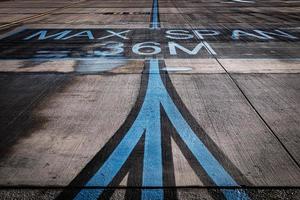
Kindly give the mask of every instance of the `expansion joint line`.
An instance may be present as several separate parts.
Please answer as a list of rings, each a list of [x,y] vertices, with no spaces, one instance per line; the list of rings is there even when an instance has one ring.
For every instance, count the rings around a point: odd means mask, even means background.
[[[206,45],[203,41],[203,39],[198,37],[198,35],[196,35],[196,37],[198,40],[198,41],[202,42],[208,51],[222,68],[225,72],[226,74],[240,92],[255,113],[262,122],[267,128],[269,131],[276,139],[282,147],[287,153],[291,159],[297,166],[299,168],[300,168],[300,164],[294,157],[290,152],[288,149],[280,139],[275,132],[263,117],[256,108],[239,85],[235,78],[231,75],[231,74],[222,64],[217,57],[212,51],[211,53],[210,47]],[[187,24],[193,29],[194,29],[193,25],[190,24],[184,15],[182,15]]]
[[[269,131],[276,139],[289,156],[297,166],[299,168],[300,168],[300,164],[293,156],[288,149],[280,139],[275,132],[263,117],[259,112],[251,101],[247,96],[243,90],[239,85],[237,81],[231,74],[222,64],[216,56],[211,52],[210,51],[206,44],[204,44],[207,48],[210,53],[222,68],[225,72],[229,78],[240,92],[255,113],[258,117],[263,123],[267,128]]]

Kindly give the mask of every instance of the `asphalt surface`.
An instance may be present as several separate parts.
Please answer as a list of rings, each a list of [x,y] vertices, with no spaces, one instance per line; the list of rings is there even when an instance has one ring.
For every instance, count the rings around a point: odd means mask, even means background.
[[[194,199],[217,200],[300,199],[300,16],[300,1],[219,0],[215,1],[141,0],[98,1],[92,0],[70,1],[25,0],[0,1],[0,195],[0,199],[54,199],[58,200],[77,199]]]

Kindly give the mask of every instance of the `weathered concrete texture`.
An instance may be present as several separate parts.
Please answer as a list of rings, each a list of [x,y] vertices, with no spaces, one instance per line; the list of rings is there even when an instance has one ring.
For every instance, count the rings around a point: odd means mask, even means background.
[[[10,199],[19,200],[53,200],[60,193],[61,189],[0,189],[0,200],[12,200]],[[248,193],[252,200],[259,200],[263,199],[274,200],[298,200],[300,197],[300,189],[246,189],[247,193]],[[210,196],[212,195],[216,198],[221,198],[219,190],[215,189],[191,188],[177,188],[175,189],[166,189],[165,192],[169,192],[176,193],[178,200],[210,200],[214,199]],[[110,198],[112,200],[120,200],[125,199],[126,194],[137,190],[134,189],[117,189],[112,191],[114,192]]]
[[[11,22],[22,19],[26,17],[28,17],[28,15],[24,14],[18,14],[10,15],[4,14],[0,14],[0,24],[8,23]]]
[[[218,26],[222,27],[237,26],[240,28],[250,28],[268,24],[268,26],[284,25],[289,27],[299,24],[298,12],[300,4],[296,1],[278,1],[274,0],[266,2],[244,3],[231,0],[213,1],[202,1],[198,2],[192,1],[179,1],[159,0],[160,16],[160,20],[163,27],[173,28],[176,27],[199,27],[209,27]],[[26,24],[45,24],[49,23],[59,25],[59,24],[96,25],[113,25],[126,26],[134,25],[138,27],[145,27],[149,25],[150,13],[152,5],[152,1],[134,1],[130,2],[122,0],[116,1],[99,1],[89,0],[73,5],[69,8],[58,10],[53,14],[26,22]],[[3,24],[15,21],[18,14],[20,18],[35,16],[37,13],[48,12],[44,8],[51,9],[61,8],[80,1],[4,1],[0,3],[1,8],[0,13]],[[35,10],[42,7],[42,10]]]
[[[250,101],[281,141],[296,160],[300,164],[300,126],[299,128],[300,120],[300,92],[299,94],[300,86],[300,74],[242,74],[232,74]]]
[[[230,73],[300,73],[300,59],[218,59],[219,61],[226,70]]]
[[[5,72],[71,72],[75,71],[74,68],[76,64],[76,60],[39,60],[41,61],[35,60],[1,60],[0,63],[0,71]]]
[[[168,12],[160,13],[160,20],[163,27],[189,26],[196,27],[211,27],[216,25],[227,26],[237,25],[241,28],[256,26],[268,24],[270,26],[275,26],[279,24],[284,24],[288,26],[298,25],[299,21],[299,17],[297,14],[300,5],[298,1],[281,1],[277,0],[267,1],[254,1],[255,3],[238,2],[233,0],[209,1],[195,1],[191,0],[187,1],[181,1],[159,0],[159,6],[161,11],[167,11],[164,9],[172,9],[172,12]]]
[[[65,1],[61,1],[57,0],[51,1],[43,0],[45,1],[21,1],[17,0],[19,1],[6,1],[0,2],[0,8],[1,6],[0,13],[0,23],[3,25],[22,19],[35,16],[46,12],[60,8],[62,8],[72,4],[76,2],[71,0]]]
[[[3,72],[56,72],[67,73],[71,72],[90,73],[99,73],[103,72],[114,73],[132,73],[130,74],[138,73],[142,73],[143,69],[143,65],[144,61],[142,60],[110,59],[60,59],[62,60],[56,59],[58,60],[0,60],[0,71]]]
[[[249,105],[240,92],[226,74],[192,75],[175,75],[171,75],[172,81],[175,87],[187,108],[198,122],[221,150],[252,184],[258,186],[283,186],[300,185],[300,172],[298,167],[289,156],[277,140],[258,117]],[[193,176],[193,173],[184,170],[177,172],[186,177]],[[296,136],[290,135],[292,141]],[[300,149],[295,147],[297,151]]]
[[[116,8],[109,6],[111,7],[104,7],[106,6],[100,7],[82,7],[81,4],[79,6],[75,6],[75,5],[70,8],[67,8],[53,12],[57,14],[59,13],[62,14],[80,14],[78,13],[87,14],[92,13],[102,15],[109,15],[120,14],[118,15],[125,14],[123,15],[137,14],[140,12],[144,13],[145,14],[150,14],[152,9],[150,4],[149,7],[139,7],[141,8],[134,6],[135,7],[114,7]],[[101,5],[99,1],[95,2],[99,5]],[[129,3],[127,2],[126,2],[125,6]],[[140,0],[139,2],[135,2],[137,3],[141,2]]]
[[[166,70],[170,73],[226,73],[215,59],[164,59],[166,67]]]
[[[287,59],[298,59],[299,57],[300,46],[299,44],[300,42],[285,42],[279,41],[257,42],[247,42],[242,41],[238,42],[208,42],[217,53],[217,58],[220,59],[241,59],[239,58],[246,59],[280,59],[278,60]]]
[[[300,190],[298,189],[246,189],[247,193],[248,193],[252,200],[259,200],[263,199],[274,200],[296,200],[300,198]],[[211,189],[205,190],[207,189],[177,189],[179,199],[186,200],[206,200],[212,198],[206,195],[209,193],[210,195],[214,195],[218,200],[218,194],[219,196],[218,190]],[[243,200],[243,197],[239,199]],[[221,198],[220,195],[219,198]]]
[[[81,3],[72,5],[68,8],[61,9],[54,12],[49,15],[43,17],[30,20],[26,22],[27,25],[34,24],[32,25],[41,24],[51,24],[62,25],[64,27],[67,25],[80,26],[84,25],[85,26],[96,26],[96,27],[109,25],[110,27],[114,25],[119,27],[123,26],[128,28],[130,26],[142,28],[149,27],[150,15],[152,1],[147,1],[131,2],[125,1],[119,0],[121,1],[84,1]],[[78,12],[76,11],[81,10]]]
[[[143,66],[144,60],[118,59],[74,59],[40,60],[36,60],[0,60],[0,71],[3,72],[61,72],[66,73],[70,72],[93,73],[101,72],[116,73],[125,73],[132,74],[137,73],[141,74],[143,70]],[[164,59],[165,63],[165,68],[163,69],[169,73],[226,73],[215,59],[193,59],[189,60],[183,59]],[[250,68],[246,68],[239,70],[242,72],[249,72]],[[293,73],[294,71],[292,68],[291,70]]]
[[[23,111],[27,117],[23,117],[21,121],[17,121],[8,120],[12,125],[11,131],[4,129],[1,133],[9,140],[14,142],[10,145],[1,139],[0,180],[0,185],[17,185],[21,184],[30,185],[68,185],[71,180],[78,174],[87,163],[105,144],[110,137],[115,133],[125,120],[136,100],[140,82],[140,75],[135,75],[71,76],[69,81],[61,86],[43,99],[38,101],[38,105],[31,108],[30,112],[24,109],[30,106],[36,95],[30,96],[30,93],[24,92],[30,88],[37,93],[39,88],[43,85],[40,79],[45,79],[46,75],[12,75],[8,76],[2,76],[2,96],[6,110],[1,109],[3,118],[10,112],[15,112],[17,116]],[[46,86],[53,83],[45,82]],[[22,100],[27,97],[28,101]],[[17,134],[19,137],[12,137]],[[33,89],[38,85],[38,89]],[[23,80],[26,84],[22,85]]]
[[[98,25],[98,26],[110,24],[119,25],[129,25],[131,24],[140,25],[140,27],[144,27],[144,24],[148,22],[150,17],[150,15],[149,14],[139,15],[132,15],[112,14],[102,15],[90,13],[90,14],[53,14],[51,16],[47,16],[43,18],[39,18],[34,20],[32,20],[28,23],[51,24],[74,24],[72,25],[81,24],[85,24],[85,26],[89,25]]]
[[[23,9],[12,7],[6,7],[5,5],[1,5],[4,6],[0,8],[0,13],[4,15],[7,14],[13,14],[11,15],[19,14],[20,12],[20,11],[24,14],[39,14],[49,11],[54,10],[51,8],[40,8],[42,7],[36,8],[32,8],[31,5],[28,5],[28,8],[21,8]],[[15,0],[14,2],[16,2]]]
[[[51,200],[55,199],[57,195],[61,192],[61,189],[17,189],[0,189],[0,199],[3,200],[47,200]]]

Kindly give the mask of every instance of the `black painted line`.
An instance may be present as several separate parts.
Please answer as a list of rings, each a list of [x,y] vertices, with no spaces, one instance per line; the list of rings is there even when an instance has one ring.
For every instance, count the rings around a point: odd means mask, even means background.
[[[176,186],[175,175],[174,163],[173,156],[172,142],[171,138],[172,132],[176,131],[175,130],[165,112],[161,104],[160,106],[161,122],[161,127],[162,155],[163,175],[163,186],[166,187],[172,187]],[[167,199],[178,200],[177,191],[175,187],[174,190],[170,191],[171,190],[165,190],[164,193],[164,199]]]
[[[116,189],[114,189],[109,188],[114,186],[115,185],[119,185],[120,183],[126,175],[128,172],[128,185],[134,187],[138,187],[138,185],[141,185],[142,181],[143,158],[142,155],[144,152],[144,147],[145,133],[144,133],[140,140],[133,150],[127,161],[124,164],[120,170],[109,185],[105,188],[103,192],[98,199],[101,200],[110,199]],[[133,199],[139,199],[141,191],[139,189],[135,189],[133,194],[132,191],[127,190],[125,196],[126,198]]]
[[[125,121],[117,131],[108,141],[101,149],[93,158],[81,171],[73,180],[69,185],[71,187],[76,187],[81,186],[78,188],[83,188],[85,187],[80,187],[85,185],[104,163],[112,153],[125,136],[127,132],[131,126],[129,125],[133,124],[138,114],[144,100],[145,95],[148,83],[148,74],[142,74],[140,88],[138,96],[136,102],[130,112]],[[67,191],[63,191],[55,200],[60,200],[73,199],[79,191],[73,192]],[[107,186],[102,188],[108,188]]]

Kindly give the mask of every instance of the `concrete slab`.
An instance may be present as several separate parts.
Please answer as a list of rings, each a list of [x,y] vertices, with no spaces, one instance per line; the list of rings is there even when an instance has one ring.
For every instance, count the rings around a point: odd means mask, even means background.
[[[16,135],[10,134],[12,135],[7,134],[5,131],[11,127],[14,127],[14,123],[24,116],[30,120],[30,113],[28,117],[28,113],[40,99],[44,98],[46,93],[51,93],[52,88],[59,86],[64,79],[62,76],[56,76],[49,74],[42,77],[37,75],[27,76],[15,76],[5,75],[1,74],[1,115],[0,113],[1,119],[0,125],[1,135],[2,139],[1,140],[2,147],[7,145],[9,146],[7,142],[14,138],[18,136],[19,132],[16,133]],[[20,125],[20,130],[22,130],[22,122]]]
[[[269,3],[255,1],[255,3],[247,3],[243,2],[222,0],[220,1],[203,1],[199,2],[193,1],[169,1],[159,0],[160,9],[169,8],[177,9],[178,15],[174,15],[174,12],[168,13],[163,13],[161,16],[161,20],[163,27],[173,28],[179,25],[194,27],[208,27],[216,25],[221,25],[227,27],[234,25],[245,28],[254,26],[258,27],[262,25],[274,26],[283,24],[286,26],[297,26],[299,19],[294,11],[300,8],[299,2],[295,1],[289,1],[291,2],[273,0],[267,2]]]
[[[140,24],[141,28],[146,23],[150,21],[150,15],[148,14],[136,15],[128,15],[114,14],[100,15],[96,13],[90,13],[88,14],[53,14],[50,16],[46,16],[42,18],[33,19],[26,23],[27,24],[64,24],[79,25],[84,24],[85,26],[90,25],[98,25],[98,26],[111,24],[112,25],[121,25]]]
[[[143,65],[144,61],[142,60],[129,60],[123,59],[119,60],[103,59],[63,59],[59,60],[0,60],[0,72],[30,72],[28,73],[37,72],[50,72],[48,73],[54,72],[69,73],[73,72],[86,73],[121,73],[142,73],[143,69]]]
[[[9,109],[8,112],[15,110],[18,118],[12,123],[9,129],[2,126],[2,132],[6,138],[1,138],[0,185],[45,185],[66,186],[82,169],[116,131],[125,120],[135,101],[138,90],[140,81],[140,75],[90,76],[74,76],[68,77],[68,81],[61,85],[54,91],[50,94],[44,94],[44,98],[38,100],[30,110],[27,110],[31,103],[23,100],[28,93],[20,93],[18,99],[12,94],[16,87],[14,84],[25,78],[29,78],[26,85],[20,85],[18,89],[20,91],[34,87],[39,78],[44,78],[45,75],[17,75],[13,76],[3,76],[1,93],[7,95],[2,97],[2,101],[1,105]],[[25,117],[19,117],[20,113],[15,109],[18,104]],[[6,117],[5,110],[1,109],[2,117]],[[50,87],[49,83],[44,87]],[[10,84],[4,82],[9,80]]]
[[[123,14],[126,15],[136,15],[140,13],[144,13],[150,15],[151,13],[151,8],[149,7],[142,8],[126,7],[128,8],[122,7],[116,7],[118,8],[110,7],[88,7],[84,8],[80,7],[70,7],[72,8],[68,8],[56,11],[53,13],[60,14],[75,14],[73,13],[80,14],[87,14],[92,13],[102,15],[119,15]]]
[[[240,75],[234,74],[233,76],[237,81],[251,102],[270,126],[280,140],[296,160],[299,164],[300,160],[300,147],[299,149],[300,137],[299,119],[300,113],[300,96],[299,92],[300,78],[300,74],[258,74]]]
[[[101,35],[109,30],[133,29],[129,40],[123,44],[125,48],[124,53],[115,57],[103,56],[103,50],[107,53],[109,49],[118,50],[119,46],[105,46],[97,40],[87,42],[87,38],[80,40],[58,41],[35,40],[28,43],[18,39],[1,40],[0,51],[0,155],[0,199],[73,199],[79,190],[84,191],[90,186],[118,187],[104,190],[100,199],[140,199],[140,195],[164,190],[160,199],[200,199],[213,200],[226,199],[226,194],[232,194],[229,199],[299,199],[300,176],[299,159],[299,56],[300,33],[298,12],[300,7],[299,1],[257,1],[245,2],[233,0],[173,1],[166,0],[150,1],[129,1],[125,0],[107,1],[89,0],[77,1],[18,0],[14,1],[0,1],[0,32],[3,37],[16,27],[15,33],[22,28],[57,31],[71,29],[108,29],[95,31]],[[104,166],[121,143],[136,119],[145,132],[117,173],[102,173],[96,182],[88,182]],[[161,49],[160,53],[145,56],[135,53],[141,48],[135,44],[150,41],[152,46],[142,48],[145,55],[155,49]],[[126,153],[125,149],[115,159],[116,163],[109,167],[109,172],[115,169]],[[206,35],[205,30],[220,31],[220,35]],[[109,37],[106,41],[122,41],[121,37]],[[149,132],[161,133],[161,137],[149,137]],[[239,86],[234,84],[222,67],[227,70]],[[139,132],[126,144],[131,147]],[[160,189],[140,188],[153,184]],[[204,154],[200,139],[210,154]],[[149,111],[139,112],[144,103]],[[153,141],[160,142],[155,148],[150,147]],[[113,176],[108,184],[101,182]],[[195,151],[191,150],[194,144],[198,144]],[[195,156],[198,152],[202,154],[199,159]],[[215,160],[214,164],[204,164]],[[203,30],[202,35],[196,33]]]
[[[226,73],[215,59],[189,59],[191,60],[183,59],[164,59],[166,67],[166,69],[164,69],[170,73]]]
[[[10,14],[11,15],[5,14],[1,14],[0,12],[0,23],[3,24],[9,23],[14,21],[18,20],[31,16],[31,14],[12,14],[14,15]]]
[[[17,8],[9,8],[5,7],[7,8],[0,8],[0,13],[4,15],[5,14],[14,15],[22,13],[23,14],[39,14],[52,10],[51,8],[21,8],[23,9]]]
[[[300,73],[300,59],[219,59],[219,61],[223,67],[225,67],[226,70],[231,73]]]
[[[56,60],[40,61],[12,60],[1,60],[0,63],[0,71],[5,72],[73,72],[76,61],[74,60]]]
[[[62,84],[50,94],[39,100],[31,110],[30,118],[19,124],[19,119],[14,122],[9,129],[4,129],[7,138],[1,148],[4,155],[1,159],[0,172],[4,185],[67,185],[81,169],[115,132],[125,119],[134,103],[136,98],[140,75],[116,75],[112,76],[71,76],[66,83]],[[198,122],[221,150],[252,184],[258,186],[282,186],[299,185],[299,178],[300,174],[297,167],[275,139],[258,119],[247,103],[225,75],[220,74],[198,75],[179,75],[173,74],[171,78],[174,85],[184,103]],[[185,159],[174,159],[175,165],[188,166]],[[187,177],[188,173],[180,167],[176,172],[181,176]],[[19,80],[33,75],[15,75]],[[8,89],[2,88],[3,92],[9,94],[6,90],[16,87],[12,85]],[[7,100],[8,96],[3,101],[12,103],[13,108],[17,104]],[[7,146],[7,141],[11,141],[16,144]],[[11,138],[14,133],[18,134],[18,138]],[[173,151],[179,156],[181,151]],[[183,185],[177,185],[182,187],[187,183],[180,181]],[[28,107],[30,103],[25,103],[24,108]],[[202,185],[201,182],[193,182],[197,185]],[[272,176],[275,172],[279,174],[276,177]],[[10,75],[3,78],[5,82]],[[17,81],[18,79],[13,79],[11,84]],[[23,113],[28,114],[28,110],[22,111]],[[119,112],[111,112],[117,108]],[[124,93],[120,99],[120,92]],[[190,171],[196,179],[194,172]],[[27,137],[21,137],[24,133]],[[3,117],[7,115],[3,112]]]
[[[187,108],[198,122],[198,123],[213,140],[221,150],[252,184],[258,186],[268,185],[276,186],[283,185],[287,186],[300,184],[299,180],[300,174],[298,167],[285,151],[276,139],[259,119],[238,90],[229,79],[227,75],[218,74],[202,75],[179,75],[172,74],[171,79],[179,95]],[[294,136],[289,139],[294,139]],[[274,176],[275,172],[278,175]]]

